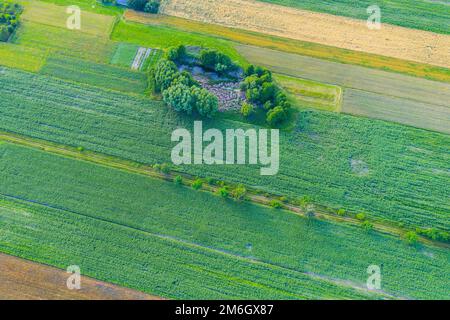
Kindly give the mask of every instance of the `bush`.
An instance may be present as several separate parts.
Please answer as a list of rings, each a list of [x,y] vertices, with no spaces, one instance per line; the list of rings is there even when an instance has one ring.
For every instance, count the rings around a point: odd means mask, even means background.
[[[278,209],[282,208],[282,204],[281,201],[277,200],[271,200],[270,202],[270,206],[276,209]]]
[[[254,113],[254,109],[253,105],[246,102],[244,102],[241,108],[241,113],[244,117],[248,118],[249,117]]]
[[[416,232],[412,231],[408,231],[405,235],[405,238],[408,244],[413,245],[417,244],[418,240],[418,236]]]
[[[144,11],[144,9],[148,1],[149,0],[127,0],[127,5],[132,9],[139,11]]]
[[[192,187],[194,190],[198,190],[202,188],[203,184],[203,181],[200,179],[196,179],[194,182],[193,180]]]
[[[235,70],[237,67],[231,60],[228,56],[222,53],[215,50],[209,49],[203,49],[200,53],[199,60],[202,66],[206,69],[210,70],[215,71],[220,74],[225,74],[230,71]]]
[[[185,60],[187,56],[187,51],[185,46],[183,45],[181,45],[177,47],[170,47],[167,53],[167,58],[172,61],[177,62],[181,62]]]
[[[174,178],[174,182],[178,185],[181,185],[183,182],[183,180],[181,176],[179,175],[178,175]]]
[[[177,66],[171,61],[165,59],[161,59],[157,64],[153,72],[154,84],[154,88],[155,92],[161,92],[165,90],[170,87],[173,81],[180,75],[178,71]]]
[[[227,188],[226,187],[222,187],[217,190],[217,194],[223,198],[228,198],[229,194],[229,192]]]
[[[150,0],[149,2],[145,4],[144,8],[144,12],[155,14],[157,14],[159,11],[160,4],[159,0]]]
[[[268,112],[266,120],[269,125],[273,126],[277,126],[281,124],[282,122],[286,120],[287,116],[286,112],[285,111],[281,106],[278,106]]]
[[[355,218],[358,220],[362,221],[365,220],[366,216],[365,213],[361,213],[363,212],[356,214]]]
[[[169,164],[165,163],[164,163],[160,165],[159,170],[163,173],[165,174],[169,174],[171,170],[171,168]]]
[[[373,228],[373,224],[366,220],[364,222],[363,220],[362,226],[364,230],[368,232],[372,230]]]
[[[344,208],[343,210],[342,208],[336,211],[337,215],[341,216],[345,216],[346,212]]]
[[[245,199],[245,196],[247,191],[244,186],[240,185],[238,186],[232,190],[231,195],[236,201],[241,201]]]

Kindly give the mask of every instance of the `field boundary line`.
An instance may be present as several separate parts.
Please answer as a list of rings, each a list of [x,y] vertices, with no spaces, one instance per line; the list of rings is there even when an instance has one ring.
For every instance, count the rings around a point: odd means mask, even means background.
[[[141,163],[95,152],[87,150],[81,152],[74,147],[55,143],[39,139],[24,136],[4,131],[0,131],[0,141],[24,146],[50,153],[73,159],[97,164],[104,167],[116,169],[152,178],[173,182],[175,177],[178,175],[182,176],[184,180],[182,184],[189,187],[198,177],[179,171],[173,170],[169,173],[163,173],[147,165]],[[328,211],[323,206],[315,205],[314,215],[314,219],[329,221],[355,226],[361,226],[361,221],[355,218],[347,216],[339,216]],[[408,230],[375,221],[370,221],[373,226],[373,230],[388,235],[402,238]],[[245,201],[271,208],[271,202],[278,199],[277,195],[264,196],[257,194],[256,190],[248,189]],[[300,216],[300,217],[309,219],[307,214],[304,209],[296,205],[283,203],[280,209],[286,212]],[[450,245],[443,242],[435,241],[431,240],[419,235],[420,242],[427,245],[448,248],[450,248]],[[203,184],[201,191],[215,193],[220,189],[220,186],[214,186],[207,184]]]

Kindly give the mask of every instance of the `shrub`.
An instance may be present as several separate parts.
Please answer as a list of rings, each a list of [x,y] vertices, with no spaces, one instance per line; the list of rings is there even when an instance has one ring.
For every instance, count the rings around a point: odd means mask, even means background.
[[[254,109],[253,105],[246,102],[244,102],[241,108],[241,113],[244,117],[248,118],[249,117],[254,113]]]
[[[159,11],[160,4],[159,0],[150,0],[149,2],[145,4],[144,8],[144,12],[155,14],[157,14]]]
[[[344,208],[343,210],[342,208],[336,211],[337,215],[341,216],[345,216],[346,212]]]
[[[217,190],[217,194],[223,198],[228,198],[229,194],[229,192],[227,188],[228,187],[222,187]]]
[[[356,214],[355,218],[358,220],[362,221],[365,220],[366,216],[365,213],[361,213],[363,212]]]
[[[416,232],[412,231],[408,231],[405,235],[405,238],[408,244],[413,245],[415,245],[418,241],[418,236]]]
[[[238,201],[241,201],[245,199],[245,196],[247,191],[244,186],[240,185],[238,186],[232,190],[231,195],[233,198],[234,199]]]
[[[373,228],[373,224],[366,220],[364,222],[363,220],[362,226],[364,230],[368,232],[372,230]]]
[[[174,181],[177,185],[181,185],[183,181],[182,177],[179,175],[178,175],[174,178]]]
[[[181,45],[177,47],[170,47],[167,53],[167,58],[172,61],[177,62],[181,62],[185,60],[187,56],[187,51],[185,46],[183,45]]]
[[[202,188],[203,184],[203,181],[200,179],[196,179],[194,182],[193,180],[192,187],[194,190],[198,190]]]
[[[282,204],[281,201],[277,200],[271,200],[270,202],[270,206],[276,209],[282,208]]]
[[[144,9],[148,1],[149,0],[127,0],[127,6],[131,8],[138,11],[144,11]]]
[[[159,170],[163,173],[165,174],[169,174],[171,170],[171,168],[169,164],[165,163],[164,163],[160,165]]]
[[[268,112],[267,114],[267,118],[266,119],[268,124],[272,126],[277,126],[287,119],[287,115],[285,111],[281,106],[278,106]]]

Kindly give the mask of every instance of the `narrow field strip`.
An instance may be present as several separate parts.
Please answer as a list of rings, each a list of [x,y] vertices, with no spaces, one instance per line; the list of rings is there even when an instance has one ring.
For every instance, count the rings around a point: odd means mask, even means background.
[[[82,222],[84,216],[125,226],[153,234],[162,241],[177,242],[176,247],[193,243],[223,256],[223,252],[243,259],[259,269],[273,268],[273,266],[256,264],[253,260],[279,266],[271,272],[272,276],[295,272],[293,279],[301,280],[300,273],[307,273],[310,282],[310,276],[318,275],[326,282],[350,281],[352,288],[364,286],[367,266],[374,263],[383,263],[385,272],[383,292],[397,296],[445,295],[446,280],[438,274],[447,270],[445,262],[448,257],[448,250],[424,246],[418,248],[410,247],[400,240],[387,236],[374,233],[367,233],[358,228],[313,220],[309,220],[275,210],[243,203],[229,202],[209,194],[127,173],[49,154],[18,146],[3,144],[0,148],[2,175],[5,179],[0,183],[0,192],[14,198],[44,204],[48,210],[62,210],[80,214],[76,220]],[[414,265],[428,275],[433,275],[435,290],[431,292],[426,291],[419,281],[430,281],[418,276]],[[42,226],[37,226],[33,220],[24,224],[33,228],[21,234],[22,238],[27,239],[34,229],[42,230]],[[85,237],[84,228],[74,234]],[[192,250],[205,250],[189,245]],[[51,219],[66,214],[60,212]],[[283,237],[273,237],[274,234],[283,234]],[[298,294],[305,294],[305,290],[298,290]],[[124,234],[124,230],[114,235]],[[150,293],[161,295],[159,291]],[[19,219],[23,215],[14,215]],[[60,236],[67,234],[58,232]]]

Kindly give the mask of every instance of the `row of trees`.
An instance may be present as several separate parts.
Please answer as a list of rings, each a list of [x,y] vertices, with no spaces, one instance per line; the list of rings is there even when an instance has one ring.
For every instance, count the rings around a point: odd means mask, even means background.
[[[245,75],[246,77],[241,85],[241,90],[245,91],[246,95],[246,99],[252,104],[246,103],[242,106],[241,113],[246,117],[250,116],[254,111],[254,105],[261,107],[266,111],[266,122],[272,126],[278,126],[288,118],[289,110],[291,106],[286,95],[274,82],[270,71],[262,67],[250,65],[245,71]]]
[[[162,93],[163,101],[177,111],[189,114],[196,112],[202,116],[211,117],[218,111],[218,98],[207,90],[200,87],[190,73],[185,71],[179,72],[176,64],[172,61],[165,59],[161,59],[156,66],[153,73],[154,91],[157,93]]]
[[[159,12],[160,2],[160,0],[127,0],[127,6],[131,8],[138,11],[142,11],[155,14]]]
[[[9,38],[14,31],[19,25],[19,21],[18,19],[20,14],[22,10],[21,6],[19,4],[11,3],[0,3],[0,41],[4,42],[8,41]]]

